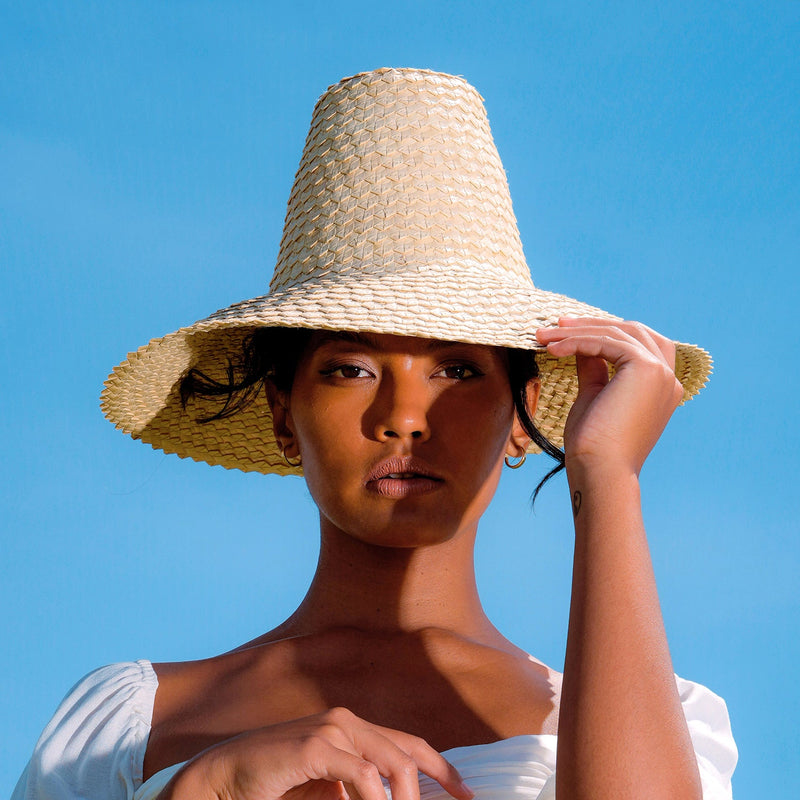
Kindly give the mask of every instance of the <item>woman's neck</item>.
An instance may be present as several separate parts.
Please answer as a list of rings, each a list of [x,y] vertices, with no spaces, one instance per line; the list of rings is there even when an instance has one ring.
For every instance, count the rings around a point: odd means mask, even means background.
[[[483,641],[494,641],[499,634],[486,617],[479,598],[475,578],[473,552],[476,530],[463,531],[450,540],[422,547],[400,548],[377,546],[357,540],[338,530],[323,519],[321,526],[321,544],[319,561],[310,588],[298,609],[280,629],[285,635],[297,635],[341,628],[356,628],[366,631],[408,633],[434,628],[450,631],[458,635]]]

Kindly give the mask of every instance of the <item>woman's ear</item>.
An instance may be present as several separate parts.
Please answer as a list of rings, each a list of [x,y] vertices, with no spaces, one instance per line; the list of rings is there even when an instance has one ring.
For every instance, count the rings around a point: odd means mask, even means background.
[[[299,454],[293,427],[293,422],[289,405],[289,397],[287,392],[279,391],[269,379],[264,381],[268,401],[272,414],[272,421],[273,433],[282,453],[290,458],[295,457]]]
[[[519,458],[524,455],[531,440],[521,423],[517,414],[515,413],[511,432],[506,449],[506,455],[513,458]],[[533,378],[528,383],[526,389],[528,414],[531,420],[534,418],[538,404],[541,386],[540,382],[538,378]]]

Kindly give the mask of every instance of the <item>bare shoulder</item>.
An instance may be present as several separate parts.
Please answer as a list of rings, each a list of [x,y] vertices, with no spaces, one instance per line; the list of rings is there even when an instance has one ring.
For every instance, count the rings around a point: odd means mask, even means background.
[[[286,693],[274,689],[286,686],[286,681],[292,674],[292,642],[279,639],[267,645],[246,647],[206,659],[185,662],[157,663],[153,666],[158,682],[153,711],[152,725],[145,758],[145,777],[173,764],[185,761],[210,746],[240,733],[270,723],[315,713],[317,709],[308,710],[299,703],[280,703],[278,699],[287,697]]]
[[[483,648],[479,654],[479,661],[474,668],[477,678],[472,684],[473,702],[483,705],[485,715],[492,718],[500,739],[523,734],[555,734],[557,730],[563,677],[561,673],[530,654],[509,642],[497,648]],[[465,694],[470,689],[465,686]]]

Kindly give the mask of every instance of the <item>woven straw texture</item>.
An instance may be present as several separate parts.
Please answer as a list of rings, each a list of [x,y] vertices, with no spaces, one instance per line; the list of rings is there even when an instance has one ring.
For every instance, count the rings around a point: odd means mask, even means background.
[[[267,473],[302,474],[285,463],[273,437],[270,411],[263,392],[245,409],[230,417],[201,424],[197,422],[219,410],[218,404],[192,399],[184,410],[179,394],[180,381],[190,367],[223,381],[230,363],[240,359],[243,340],[258,327],[273,326],[376,332],[539,350],[534,330],[555,324],[559,316],[614,316],[570,298],[535,288],[524,257],[503,167],[494,144],[480,95],[464,79],[423,70],[383,69],[350,77],[329,88],[318,100],[289,201],[276,268],[267,294],[234,305],[142,347],[112,371],[101,397],[102,412],[121,430],[164,451],[230,468]],[[561,446],[566,416],[578,390],[574,359],[553,359],[543,351],[539,357],[542,388],[536,424],[553,443]],[[687,400],[703,387],[711,368],[710,356],[697,346],[678,343],[676,371]]]

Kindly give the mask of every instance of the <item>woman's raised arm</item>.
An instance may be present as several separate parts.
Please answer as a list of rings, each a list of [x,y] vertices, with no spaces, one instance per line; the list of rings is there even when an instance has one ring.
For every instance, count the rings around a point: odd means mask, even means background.
[[[696,760],[676,687],[642,516],[639,489],[639,471],[681,398],[682,389],[674,374],[674,347],[670,341],[639,324],[592,319],[564,319],[557,328],[538,331],[538,338],[554,356],[576,356],[580,389],[565,430],[566,465],[572,500],[576,535],[571,605],[558,734],[558,767],[556,788],[558,800],[696,800],[703,797]],[[607,364],[614,366],[614,377],[609,381]]]

